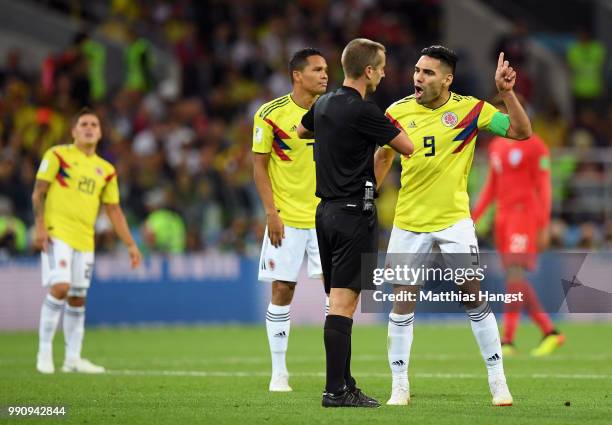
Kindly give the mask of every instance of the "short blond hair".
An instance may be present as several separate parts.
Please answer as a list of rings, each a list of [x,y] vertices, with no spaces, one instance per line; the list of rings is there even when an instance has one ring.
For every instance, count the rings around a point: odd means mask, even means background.
[[[357,38],[349,42],[344,49],[342,54],[341,61],[345,77],[355,79],[363,76],[367,66],[375,67],[381,64],[381,59],[379,52],[385,53],[386,49],[382,44],[365,38]]]

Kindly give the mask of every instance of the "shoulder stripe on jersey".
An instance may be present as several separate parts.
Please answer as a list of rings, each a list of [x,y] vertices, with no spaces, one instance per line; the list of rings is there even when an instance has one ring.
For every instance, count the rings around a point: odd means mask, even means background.
[[[261,112],[266,111],[264,110],[273,106],[278,103],[288,100],[288,96],[286,95],[284,96],[282,96],[271,101],[264,105]]]
[[[270,113],[277,109],[281,108],[291,103],[287,100],[287,101],[280,103],[272,107],[265,111],[266,112],[262,115],[260,116],[263,118],[267,117]]]
[[[460,123],[455,126],[454,129],[463,129],[452,141],[463,141],[453,152],[453,154],[461,152],[476,136],[478,133],[478,119],[481,111],[484,105],[484,101],[480,100],[474,107],[463,119]]]
[[[279,139],[275,136],[274,141],[273,139],[272,147],[274,151],[277,155],[282,161],[292,161],[290,157],[284,152],[284,148],[279,144]],[[283,145],[288,147],[287,145],[283,143]]]
[[[266,110],[279,103],[283,101],[287,98],[284,96],[280,98],[278,98],[266,104],[262,105],[259,115],[261,117],[264,113]]]
[[[273,133],[282,139],[290,139],[290,136],[276,124],[270,119],[266,117],[266,118],[262,119],[273,128]]]
[[[69,164],[63,159],[63,157],[54,150],[53,153],[58,159],[60,164],[59,164],[61,168],[70,168]]]
[[[66,169],[70,168],[70,165],[63,159],[61,155],[59,155],[54,149],[53,154],[58,158],[59,162],[59,169],[57,174],[56,175],[56,179],[60,185],[60,186],[64,187],[68,187],[68,185],[66,181],[65,180],[66,178],[70,178],[70,176],[67,172]]]
[[[289,102],[289,100],[288,96],[285,96],[275,101],[274,101],[263,109],[260,114],[260,117],[264,117],[269,114],[272,110],[278,108],[276,107],[282,106]]]
[[[481,111],[484,105],[484,101],[482,100],[481,99],[463,119],[460,123],[455,126],[455,128],[464,128],[468,125],[476,118],[478,118]]]
[[[281,160],[286,161],[291,161],[291,158],[283,151],[292,149],[282,140],[284,139],[290,139],[290,136],[273,122],[273,121],[268,118],[264,118],[264,121],[270,125],[273,129],[273,138],[272,147],[274,151]]]
[[[109,183],[108,182],[114,177],[115,177],[116,173],[114,172],[105,177],[105,182]]]

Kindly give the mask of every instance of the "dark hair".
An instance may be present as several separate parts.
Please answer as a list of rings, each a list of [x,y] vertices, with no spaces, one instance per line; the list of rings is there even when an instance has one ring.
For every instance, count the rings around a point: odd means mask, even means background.
[[[302,71],[308,63],[308,57],[313,56],[323,56],[321,52],[317,49],[308,47],[309,48],[304,48],[295,52],[291,58],[288,65],[289,73],[292,83],[293,81],[293,71]]]
[[[379,51],[385,54],[386,50],[382,44],[365,38],[357,38],[349,42],[344,49],[342,54],[341,61],[345,77],[355,79],[364,75],[364,71],[367,66],[371,66],[375,67],[379,65],[381,61]]]
[[[73,119],[73,120],[72,126],[75,127],[81,117],[85,115],[92,115],[99,119],[97,113],[90,108],[88,107],[84,107],[76,113]]]
[[[435,45],[422,49],[421,55],[431,57],[439,60],[447,65],[451,68],[453,74],[455,73],[456,65],[458,58],[454,51],[446,47],[439,45]]]

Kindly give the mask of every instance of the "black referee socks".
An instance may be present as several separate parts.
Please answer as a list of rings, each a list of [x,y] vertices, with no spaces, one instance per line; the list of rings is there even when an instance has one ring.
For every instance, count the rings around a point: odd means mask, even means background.
[[[345,316],[333,315],[327,315],[324,328],[324,341],[326,352],[326,392],[336,394],[344,390],[345,386],[354,387],[355,382],[350,373],[351,337],[353,320]]]

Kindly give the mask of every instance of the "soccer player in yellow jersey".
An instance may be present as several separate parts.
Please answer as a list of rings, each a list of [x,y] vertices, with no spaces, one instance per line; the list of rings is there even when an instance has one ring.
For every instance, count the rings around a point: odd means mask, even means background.
[[[47,374],[55,372],[52,350],[52,344],[61,313],[65,310],[63,326],[66,347],[63,372],[103,373],[105,369],[81,357],[84,332],[86,294],[91,280],[94,262],[94,225],[102,202],[118,236],[127,245],[132,267],[137,267],[141,260],[141,254],[131,235],[120,205],[116,172],[112,165],[95,154],[96,147],[101,137],[100,119],[91,111],[85,108],[77,116],[72,129],[73,144],[56,146],[46,151],[38,169],[32,199],[35,216],[35,244],[41,251],[43,286],[50,288],[42,306],[39,331],[39,349],[37,359],[37,371]]]
[[[476,137],[481,128],[506,138],[525,139],[531,135],[531,125],[513,90],[517,74],[500,53],[494,80],[509,114],[503,114],[488,103],[473,97],[460,95],[450,91],[457,59],[453,51],[441,45],[424,48],[414,70],[415,93],[392,104],[387,110],[387,117],[409,135],[415,146],[413,155],[402,158],[401,188],[399,194],[393,228],[388,247],[388,254],[416,254],[430,253],[435,244],[445,254],[470,254],[478,256],[478,246],[473,223],[470,217],[467,179],[474,153]],[[473,330],[488,371],[488,379],[494,405],[512,405],[512,397],[507,386],[503,368],[502,353],[496,319],[487,302],[482,302],[476,296],[476,301],[464,303]],[[413,326],[415,302],[395,302],[389,317],[388,332],[388,359],[392,374],[392,393],[387,405],[406,405],[409,401],[408,365],[413,335]],[[379,149],[376,154],[377,181],[382,182],[394,158],[394,150]],[[479,290],[478,281],[463,284],[461,291],[476,294]],[[393,290],[418,293],[418,286],[396,285]],[[390,255],[386,263],[395,261]]]
[[[292,82],[292,92],[262,105],[254,115],[253,146],[254,180],[267,217],[267,226],[262,248],[259,269],[259,280],[272,282],[272,293],[266,316],[266,326],[272,361],[272,374],[269,391],[291,391],[288,381],[288,373],[285,360],[290,330],[290,305],[293,298],[299,272],[305,253],[308,257],[308,273],[310,277],[321,277],[322,272],[315,226],[315,213],[319,200],[315,195],[316,180],[313,148],[314,140],[300,139],[296,133],[296,128],[317,97],[326,91],[328,79],[326,62],[320,52],[309,47],[295,52],[289,63],[289,70]]]

